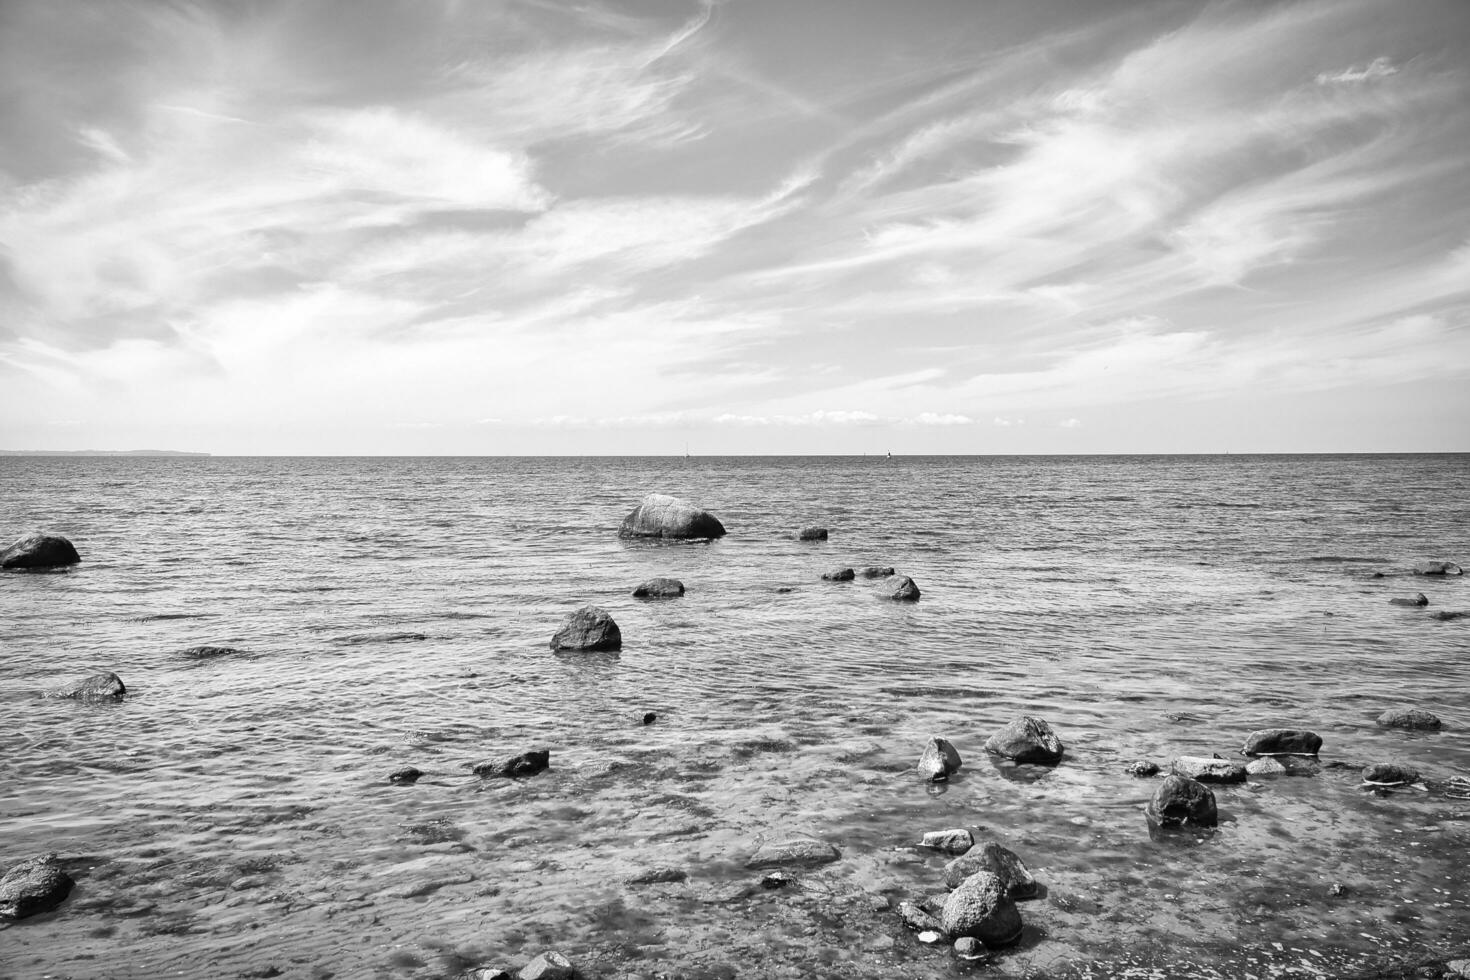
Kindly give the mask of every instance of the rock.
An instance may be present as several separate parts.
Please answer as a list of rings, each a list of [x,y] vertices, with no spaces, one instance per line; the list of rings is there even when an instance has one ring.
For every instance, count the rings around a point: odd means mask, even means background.
[[[457,980],[512,980],[512,974],[502,969],[483,967],[481,968],[474,968],[458,975]]]
[[[883,584],[889,598],[898,601],[918,601],[921,594],[919,589],[910,576],[894,576]]]
[[[794,838],[764,844],[747,860],[746,867],[753,869],[786,865],[818,865],[837,861],[841,855],[837,848],[823,841],[811,838]]]
[[[651,493],[623,520],[619,532],[619,537],[645,537],[669,539],[710,539],[725,536],[726,530],[720,521],[712,515],[688,502],[665,494]]]
[[[625,879],[625,883],[629,885],[637,885],[663,883],[677,883],[686,881],[688,877],[687,871],[670,867],[655,867],[640,872]]]
[[[989,842],[948,863],[943,870],[943,879],[947,887],[955,888],[964,880],[979,871],[988,871],[999,878],[1008,895],[1014,900],[1033,899],[1038,893],[1037,883],[1022,859],[1013,852],[994,841]]]
[[[1416,607],[1423,607],[1429,604],[1427,597],[1422,593],[1417,593],[1414,598],[1394,597],[1389,600],[1391,604],[1399,606]]]
[[[670,578],[658,577],[646,581],[637,586],[633,592],[633,596],[639,598],[671,598],[683,596],[685,592],[685,586],[678,580]]]
[[[241,651],[236,648],[221,646],[202,645],[189,648],[181,651],[181,656],[188,659],[199,660],[206,660],[222,657],[239,655]]]
[[[941,923],[937,917],[924,910],[914,903],[905,901],[900,903],[897,911],[905,926],[910,929],[917,932],[933,931],[937,932],[942,931]]]
[[[798,535],[798,539],[802,541],[825,541],[829,539],[828,530],[823,527],[807,527],[799,531]]]
[[[821,574],[821,579],[829,581],[840,581],[838,582],[852,581],[855,577],[855,571],[851,568],[835,568]]]
[[[116,673],[102,672],[47,692],[48,698],[88,701],[121,700],[126,694],[126,687]]]
[[[1128,765],[1124,771],[1135,777],[1144,778],[1151,777],[1157,774],[1160,770],[1159,766],[1153,762],[1145,760],[1136,760]]]
[[[1247,755],[1317,755],[1322,744],[1322,738],[1314,732],[1303,730],[1281,729],[1269,729],[1254,731],[1246,738],[1242,752]]]
[[[1470,959],[1458,959],[1445,962],[1445,966],[1448,976],[1462,978],[1470,978]]]
[[[1215,797],[1210,789],[1199,781],[1177,774],[1172,774],[1165,778],[1156,790],[1146,809],[1146,815],[1151,822],[1163,827],[1214,827],[1218,821],[1218,813]]]
[[[954,937],[970,936],[979,940],[990,948],[1011,945],[1021,937],[1022,925],[1020,913],[1008,895],[999,877],[989,871],[979,871],[962,881],[946,900],[939,916],[944,932]]]
[[[423,775],[422,771],[412,766],[408,766],[395,771],[390,774],[388,778],[391,783],[397,784],[410,785],[414,783]]]
[[[529,751],[502,761],[480,763],[473,767],[473,773],[483,778],[519,778],[535,775],[549,768],[549,750],[542,749]]]
[[[62,870],[55,854],[49,854],[14,865],[0,877],[0,918],[20,919],[51,910],[63,902],[74,887],[74,880]]]
[[[1461,619],[1470,618],[1470,611],[1458,610],[1438,610],[1430,614],[1430,618],[1441,621],[1452,621]]]
[[[642,718],[642,724],[646,726],[654,723],[657,719],[657,713],[650,711],[644,714]]]
[[[942,941],[946,938],[945,934],[941,931],[931,930],[927,930],[919,933],[917,937],[920,942],[931,945],[936,944]]]
[[[970,831],[962,828],[928,832],[923,835],[920,846],[942,851],[951,854],[960,855],[965,853],[973,847],[974,839]]]
[[[1248,775],[1280,775],[1289,772],[1288,767],[1274,757],[1264,756],[1252,760],[1245,765],[1245,770]]]
[[[81,559],[73,544],[66,538],[58,535],[42,533],[34,533],[17,540],[0,552],[0,569],[19,570],[65,566],[79,563]]]
[[[552,650],[615,651],[621,649],[621,633],[616,623],[608,613],[596,606],[584,606],[573,612],[551,639],[550,644]]]
[[[762,888],[769,890],[775,890],[783,888],[793,883],[797,879],[788,872],[779,870],[770,872],[763,876],[760,882]]]
[[[1024,764],[1054,765],[1062,759],[1064,752],[1064,745],[1045,720],[1029,716],[1021,716],[988,738],[984,746],[987,752],[1005,757]]]
[[[1458,576],[1464,574],[1461,566],[1452,562],[1430,561],[1424,561],[1414,566],[1413,570],[1414,574],[1428,576]]]
[[[892,577],[895,573],[895,569],[890,566],[867,566],[857,573],[865,579],[882,578]]]
[[[574,966],[568,958],[557,952],[547,952],[536,957],[518,973],[519,980],[574,980],[576,972]]]
[[[1382,727],[1416,730],[1439,730],[1442,726],[1442,722],[1437,716],[1430,712],[1418,709],[1400,709],[1388,709],[1377,718],[1377,724]]]
[[[982,958],[985,954],[983,944],[973,937],[963,936],[956,940],[953,947],[956,956],[962,959],[971,960]]]
[[[1384,785],[1409,784],[1417,782],[1421,776],[1417,770],[1396,764],[1374,764],[1365,768],[1362,773],[1363,782]]]
[[[962,759],[952,744],[945,739],[935,736],[929,740],[917,765],[920,775],[930,782],[940,782],[945,781],[962,767]]]
[[[1171,765],[1171,771],[1175,774],[1205,783],[1231,783],[1244,782],[1247,775],[1244,765],[1228,760],[1210,757],[1196,757],[1185,756],[1174,759]]]

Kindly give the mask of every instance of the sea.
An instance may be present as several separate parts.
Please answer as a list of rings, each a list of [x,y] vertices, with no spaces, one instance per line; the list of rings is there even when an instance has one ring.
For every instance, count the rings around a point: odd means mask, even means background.
[[[1419,561],[1470,562],[1470,455],[1211,455],[1207,456],[472,458],[7,457],[0,460],[0,544],[42,529],[69,536],[84,560],[61,572],[0,574],[0,869],[54,851],[77,885],[57,910],[0,926],[0,978],[455,978],[475,968],[518,970],[549,950],[565,954],[586,978],[1304,978],[1393,976],[1470,951],[1470,577],[1415,575]],[[1015,851],[1040,883],[1017,944],[970,961],[904,927],[897,906],[943,895],[946,855],[919,846],[924,833],[956,827]],[[1273,727],[1315,730],[1323,748],[1288,774],[1215,787],[1219,826],[1171,833],[1151,829],[1144,808],[1163,777],[1131,776],[1131,763],[1216,755],[1236,761],[1250,732]],[[729,534],[703,543],[620,539],[619,522],[650,492],[672,493],[714,513]],[[1025,714],[1048,721],[1066,747],[1058,766],[1017,766],[985,752],[986,737]],[[571,612],[587,604],[610,612],[624,637],[617,653],[556,652],[548,641]],[[746,864],[763,843],[810,837],[835,845],[839,860],[775,876]],[[102,670],[119,674],[128,694],[117,704],[45,699],[44,692]],[[824,581],[825,571],[891,565],[920,586],[919,602],[893,602],[880,580]],[[930,737],[949,739],[964,762],[947,783],[926,783],[914,766]],[[548,749],[550,768],[526,779],[477,777],[475,765]],[[1420,782],[1392,790],[1363,785],[1362,767],[1381,761],[1419,769]],[[1381,728],[1380,713],[1404,706],[1434,712],[1441,731]],[[631,593],[657,575],[683,581],[683,597],[647,602]],[[797,540],[806,526],[827,527],[827,541]],[[388,779],[406,766],[424,773],[411,785]]]

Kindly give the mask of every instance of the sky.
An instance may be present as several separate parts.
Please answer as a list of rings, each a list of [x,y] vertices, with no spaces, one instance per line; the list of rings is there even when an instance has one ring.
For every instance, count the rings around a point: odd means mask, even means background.
[[[1470,451],[1470,4],[1463,0],[1267,2],[765,0],[581,2],[466,0],[215,2],[0,1],[0,449],[174,449],[229,454],[597,454],[1319,452]]]

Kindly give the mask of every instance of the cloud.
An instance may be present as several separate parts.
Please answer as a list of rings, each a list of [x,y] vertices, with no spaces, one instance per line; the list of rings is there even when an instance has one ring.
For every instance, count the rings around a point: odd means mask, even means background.
[[[1315,77],[1317,85],[1356,84],[1392,76],[1400,71],[1388,57],[1379,57],[1360,69],[1356,66],[1334,73],[1322,72]]]
[[[1058,422],[1057,424],[1058,428],[1071,429],[1079,428],[1082,424],[1080,420],[1076,418],[1067,418]]]

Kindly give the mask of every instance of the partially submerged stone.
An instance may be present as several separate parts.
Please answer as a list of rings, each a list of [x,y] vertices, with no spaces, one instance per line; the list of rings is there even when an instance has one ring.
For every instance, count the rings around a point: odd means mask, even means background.
[[[921,594],[919,589],[911,577],[904,575],[894,576],[885,582],[883,586],[888,597],[896,601],[906,601],[911,602],[919,600]]]
[[[61,567],[79,563],[81,559],[73,544],[63,536],[46,533],[33,533],[17,540],[0,552],[0,569],[9,570]]]
[[[621,649],[621,633],[616,623],[606,611],[594,606],[584,606],[571,613],[560,629],[551,638],[550,645],[553,650],[613,651]]]
[[[1317,733],[1306,730],[1284,729],[1268,729],[1254,731],[1246,738],[1242,751],[1246,755],[1317,755],[1321,747],[1323,739]]]
[[[754,869],[787,865],[816,865],[830,863],[839,859],[841,855],[839,850],[827,842],[812,838],[794,838],[762,844],[746,863],[746,867]]]
[[[857,573],[862,577],[866,579],[892,577],[895,573],[895,569],[891,566],[866,566]]]
[[[651,493],[623,520],[619,532],[619,537],[677,539],[710,539],[724,536],[727,530],[714,515],[684,500],[665,494]]]
[[[1413,572],[1418,575],[1431,576],[1458,576],[1463,574],[1463,569],[1457,563],[1442,561],[1425,561],[1414,565]]]
[[[962,760],[959,753],[947,739],[934,737],[927,742],[917,766],[920,775],[927,780],[933,782],[945,781],[962,767]]]
[[[1261,776],[1269,776],[1288,774],[1288,767],[1273,756],[1263,756],[1252,760],[1245,765],[1245,770],[1248,775]]]
[[[1055,765],[1062,759],[1064,752],[1063,743],[1045,720],[1031,716],[1023,716],[1012,721],[999,731],[989,737],[984,746],[988,752],[1025,764]]]
[[[801,529],[798,533],[798,539],[804,541],[824,541],[828,540],[828,529],[824,527],[808,527]]]
[[[1171,774],[1163,780],[1155,792],[1146,809],[1146,815],[1151,822],[1161,827],[1214,827],[1218,820],[1218,810],[1213,792],[1199,781],[1179,774]]]
[[[942,927],[939,919],[912,902],[905,901],[900,903],[897,910],[900,917],[906,927],[917,932],[942,932]]]
[[[411,766],[407,766],[390,773],[388,778],[391,783],[402,785],[411,785],[423,776],[423,772],[415,767]]]
[[[121,700],[126,695],[126,687],[118,676],[112,672],[101,672],[52,690],[46,693],[47,698],[87,701]]]
[[[852,581],[855,577],[855,573],[853,569],[845,567],[831,569],[821,575],[822,580],[841,582]]]
[[[668,883],[680,883],[686,881],[688,877],[688,873],[682,869],[665,866],[659,866],[646,869],[625,879],[625,883],[629,885],[638,885]]]
[[[1146,760],[1136,760],[1125,767],[1125,772],[1135,777],[1142,778],[1152,777],[1160,772],[1160,768],[1156,763]]]
[[[990,947],[999,947],[1012,944],[1019,939],[1022,931],[1021,916],[998,876],[988,871],[979,871],[962,881],[946,900],[939,916],[944,932],[952,937],[970,936]]]
[[[1247,774],[1244,765],[1228,760],[1211,757],[1181,756],[1172,761],[1171,770],[1175,774],[1206,783],[1236,783],[1245,781]]]
[[[74,880],[62,870],[55,854],[48,854],[13,866],[0,877],[0,918],[21,919],[54,909],[64,901],[74,886]]]
[[[1442,722],[1437,716],[1430,712],[1419,709],[1398,708],[1384,711],[1377,719],[1377,724],[1382,727],[1416,730],[1439,730],[1442,726]]]
[[[1416,769],[1396,764],[1382,763],[1368,766],[1362,771],[1362,778],[1364,782],[1377,785],[1406,785],[1415,783],[1419,780],[1420,774]]]
[[[632,593],[635,598],[671,598],[683,596],[686,590],[684,584],[676,579],[664,577],[656,577],[639,584]]]
[[[920,846],[942,851],[946,853],[958,855],[963,854],[972,848],[974,844],[973,834],[968,829],[960,828],[954,828],[945,830],[926,832],[920,842]]]
[[[504,760],[483,762],[473,767],[473,773],[483,778],[521,778],[535,775],[549,768],[549,750],[542,749],[528,751]]]
[[[1426,607],[1429,603],[1428,598],[1422,593],[1417,593],[1414,598],[1396,597],[1390,599],[1390,604],[1409,607]]]
[[[955,888],[965,879],[979,871],[989,871],[1000,879],[1008,895],[1014,900],[1030,899],[1038,895],[1038,886],[1029,869],[1018,855],[994,841],[988,841],[983,845],[949,862],[943,870],[943,879],[947,887]]]

